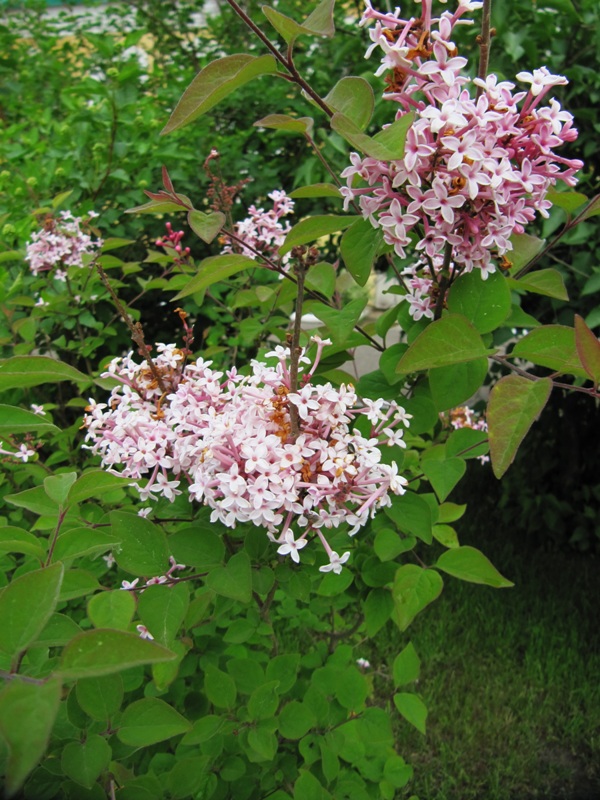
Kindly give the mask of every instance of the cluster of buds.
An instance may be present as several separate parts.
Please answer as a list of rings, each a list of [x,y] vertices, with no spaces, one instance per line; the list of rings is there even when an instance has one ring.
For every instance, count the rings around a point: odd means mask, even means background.
[[[251,204],[248,210],[248,217],[234,225],[235,240],[229,240],[222,250],[223,253],[238,252],[256,260],[257,255],[261,254],[279,260],[278,251],[291,227],[289,222],[282,224],[280,220],[291,213],[294,207],[294,202],[284,191],[276,190],[267,195],[273,202],[273,207],[266,211]],[[289,254],[283,259],[284,263],[291,258]]]
[[[168,234],[156,240],[156,246],[161,247],[168,253],[172,255],[178,263],[182,263],[186,261],[189,256],[191,251],[189,247],[182,248],[181,241],[184,236],[184,231],[174,231],[170,222],[167,222],[165,226]]]
[[[374,10],[368,0],[361,23],[376,22],[370,31],[372,43],[366,55],[378,48],[384,53],[376,75],[386,74],[385,98],[397,104],[396,120],[410,113],[415,117],[407,133],[404,158],[388,162],[351,153],[351,164],[342,174],[349,184],[343,190],[347,206],[353,199],[359,203],[363,216],[383,232],[383,237],[401,259],[406,257],[406,247],[415,243],[423,258],[408,271],[421,282],[410,286],[412,316],[433,318],[435,302],[430,299],[442,269],[453,274],[479,269],[484,280],[497,266],[510,267],[511,235],[522,232],[538,213],[547,218],[550,205],[546,193],[560,180],[572,187],[576,182],[574,175],[583,162],[558,156],[554,149],[577,138],[572,117],[554,98],[543,104],[544,98],[553,87],[567,82],[564,77],[551,74],[545,67],[515,76],[530,89],[513,93],[516,85],[492,75],[472,80],[462,73],[467,63],[451,39],[454,25],[465,22],[464,13],[481,8],[482,3],[460,0],[456,12],[445,11],[437,18],[432,18],[432,0],[421,0],[421,16],[402,19],[399,8],[390,14]]]
[[[314,535],[321,541],[329,560],[320,570],[339,572],[350,553],[339,555],[330,546],[324,532],[347,523],[353,536],[378,509],[391,503],[390,493],[403,494],[406,482],[394,464],[382,464],[381,444],[404,446],[402,425],[408,425],[410,416],[394,403],[367,400],[360,404],[353,386],[311,383],[326,341],[313,337],[318,349],[312,366],[304,350],[300,357],[302,377],[294,391],[288,365],[289,349],[279,346],[265,357],[276,359],[274,365],[252,360],[249,375],[243,376],[234,369],[224,374],[212,369],[209,361],[186,362],[183,352],[173,345],[159,345],[153,371],[128,356],[113,360],[104,376],[118,380],[108,403],[91,402],[85,418],[91,450],[101,456],[103,467],[135,480],[143,500],[163,497],[171,501],[185,490],[190,500],[208,505],[212,510],[211,520],[234,528],[238,522],[265,527],[269,538],[279,546],[277,552],[299,562],[299,552]],[[353,421],[363,414],[371,423],[369,439],[353,428]],[[293,435],[289,407],[293,406],[299,419],[299,434]]]
[[[69,211],[60,212],[59,218],[48,216],[45,221],[43,229],[32,234],[31,239],[27,244],[25,260],[29,262],[30,271],[36,276],[42,272],[54,270],[54,279],[66,281],[66,268],[70,266],[84,267],[84,255],[96,253],[103,244],[102,239],[94,239],[82,230],[82,226],[98,215],[94,212],[89,212],[86,220],[75,216]]]

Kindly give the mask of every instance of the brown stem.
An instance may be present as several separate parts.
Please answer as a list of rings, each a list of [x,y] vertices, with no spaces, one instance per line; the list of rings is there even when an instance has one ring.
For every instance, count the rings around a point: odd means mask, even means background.
[[[295,308],[295,316],[291,342],[290,347],[290,366],[289,370],[290,378],[290,391],[295,393],[298,389],[298,374],[299,360],[302,350],[300,343],[305,276],[307,270],[303,255],[298,255],[294,269],[297,280],[297,292]],[[300,433],[300,421],[297,407],[290,401],[289,408],[291,431],[291,437],[294,442]]]
[[[438,320],[441,317],[445,302],[446,291],[449,285],[449,269],[452,253],[452,247],[450,243],[446,243],[445,247],[444,260],[441,272],[441,277],[438,288],[439,293],[437,299],[434,311],[434,320]]]
[[[483,0],[482,28],[478,40],[480,47],[480,58],[478,72],[478,78],[485,80],[487,74],[489,63],[491,40],[491,6],[492,0]],[[477,100],[483,92],[483,87],[478,86],[476,96]]]
[[[122,304],[109,281],[108,277],[100,263],[96,260],[95,265],[102,282],[109,293],[120,315],[130,332],[133,341],[138,345],[139,353],[144,357],[157,384],[163,394],[167,393],[167,389],[157,368],[150,355],[150,348],[146,345],[143,330],[141,323],[133,321]]]
[[[52,538],[46,561],[44,565],[46,567],[48,567],[51,561],[56,544],[60,531],[63,522],[69,508],[59,511],[57,523]]]

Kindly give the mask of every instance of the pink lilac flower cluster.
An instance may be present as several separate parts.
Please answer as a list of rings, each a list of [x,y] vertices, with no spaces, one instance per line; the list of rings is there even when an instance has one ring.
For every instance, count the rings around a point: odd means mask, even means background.
[[[294,202],[283,190],[276,190],[267,195],[273,202],[273,208],[267,211],[252,205],[248,209],[248,217],[234,225],[234,233],[244,244],[229,240],[223,249],[223,253],[237,252],[241,247],[241,253],[251,258],[256,259],[258,253],[279,259],[278,251],[291,227],[289,222],[282,224],[280,220],[291,213],[294,207]]]
[[[522,231],[537,214],[548,217],[548,191],[559,180],[572,187],[576,182],[574,173],[583,166],[581,161],[557,156],[554,149],[577,138],[572,116],[554,99],[541,103],[554,86],[567,83],[566,78],[552,74],[544,67],[515,76],[530,87],[514,94],[515,84],[492,75],[472,80],[462,73],[468,61],[459,55],[451,36],[455,25],[466,22],[465,13],[481,8],[482,3],[459,0],[457,10],[432,17],[432,0],[421,0],[421,16],[402,18],[398,7],[394,12],[378,12],[368,0],[361,24],[374,20],[367,57],[378,47],[384,53],[376,75],[387,73],[384,98],[397,104],[396,120],[412,112],[414,119],[407,133],[404,158],[388,162],[351,153],[351,164],[342,174],[348,185],[342,189],[347,207],[352,200],[358,200],[363,216],[383,232],[384,239],[401,259],[406,257],[406,247],[413,243],[423,258],[409,270],[414,279],[409,281],[411,314],[433,318],[432,292],[442,265],[454,274],[478,268],[483,279],[496,270],[496,262],[507,269],[511,265],[505,255],[513,248],[509,237]]]
[[[238,522],[265,527],[270,540],[278,544],[278,553],[299,562],[299,552],[314,535],[320,540],[330,561],[319,569],[339,573],[350,553],[340,555],[331,548],[323,532],[347,523],[353,536],[378,509],[391,503],[390,493],[403,494],[406,482],[394,464],[382,464],[381,444],[405,446],[402,425],[408,426],[410,415],[394,403],[366,400],[360,405],[353,386],[311,383],[326,342],[314,336],[318,351],[310,369],[302,377],[297,391],[292,391],[288,362],[289,350],[279,345],[265,357],[277,360],[274,365],[252,360],[249,375],[243,376],[234,369],[224,374],[211,369],[211,362],[201,358],[189,363],[174,345],[158,345],[153,370],[134,361],[131,355],[113,360],[104,376],[118,380],[108,403],[91,402],[85,419],[91,450],[101,456],[103,466],[135,480],[143,500],[164,497],[171,501],[185,490],[190,498],[212,508],[211,520],[234,528]],[[351,424],[361,414],[371,422],[370,438],[361,435]],[[301,431],[295,439],[291,434],[290,404],[296,407]],[[301,371],[310,362],[303,352]]]
[[[34,232],[26,246],[26,253],[25,260],[29,262],[31,272],[36,276],[41,272],[55,270],[54,277],[59,280],[66,281],[66,267],[73,266],[84,267],[83,255],[96,253],[103,243],[101,239],[94,239],[87,233],[82,230],[82,225],[99,215],[94,212],[89,212],[86,220],[75,216],[69,211],[60,212],[59,219],[49,217],[41,231]]]

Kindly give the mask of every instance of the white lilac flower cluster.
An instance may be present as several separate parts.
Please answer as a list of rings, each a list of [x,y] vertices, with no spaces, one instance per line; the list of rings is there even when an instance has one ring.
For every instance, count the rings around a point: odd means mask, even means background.
[[[57,219],[49,216],[43,229],[32,234],[30,242],[27,243],[25,260],[29,262],[29,266],[32,273],[37,276],[41,272],[54,270],[54,278],[65,281],[67,273],[65,268],[69,266],[84,267],[83,255],[96,253],[103,243],[101,239],[94,239],[82,230],[82,224],[97,216],[96,212],[89,212],[86,220],[75,216],[69,211],[62,211]]]
[[[367,57],[378,47],[384,53],[376,75],[387,73],[384,97],[397,104],[396,120],[412,112],[415,118],[407,134],[404,158],[388,162],[351,153],[351,165],[342,174],[349,184],[343,190],[346,205],[357,199],[363,214],[403,259],[407,245],[414,243],[422,258],[408,270],[408,300],[413,318],[434,317],[436,283],[441,266],[455,273],[479,268],[483,279],[496,270],[495,260],[507,269],[511,265],[505,255],[512,249],[511,235],[521,233],[537,212],[546,218],[551,205],[546,196],[559,179],[571,187],[577,182],[573,174],[584,165],[580,161],[557,156],[554,149],[577,138],[572,116],[554,99],[541,103],[552,87],[567,83],[566,78],[551,74],[545,67],[516,75],[518,80],[529,85],[529,90],[512,93],[516,86],[493,75],[472,80],[462,73],[468,61],[459,55],[451,36],[456,23],[473,22],[462,18],[466,12],[480,9],[483,3],[460,0],[456,12],[444,11],[438,18],[432,18],[432,0],[421,0],[421,16],[402,18],[398,7],[393,13],[379,13],[368,0],[361,24],[374,20]],[[447,263],[450,247],[452,263]]]
[[[402,425],[408,425],[410,416],[394,403],[365,400],[360,405],[353,386],[310,383],[326,342],[314,336],[318,351],[310,370],[301,377],[298,391],[292,391],[288,364],[289,350],[279,345],[265,357],[277,359],[274,366],[252,360],[250,375],[242,376],[234,369],[224,374],[211,369],[211,362],[201,358],[189,363],[175,345],[159,345],[153,368],[135,362],[131,355],[113,360],[104,376],[118,380],[107,404],[91,401],[85,418],[88,446],[101,457],[104,468],[135,480],[143,500],[163,497],[171,501],[185,490],[190,498],[212,508],[211,520],[234,528],[238,522],[264,526],[271,541],[278,543],[278,553],[299,562],[299,552],[313,535],[320,540],[330,560],[320,570],[339,572],[350,554],[338,555],[330,546],[323,532],[347,523],[353,536],[378,509],[391,504],[390,493],[403,494],[406,482],[394,464],[382,464],[381,444],[404,446]],[[358,415],[365,415],[372,425],[369,439],[351,427]],[[297,409],[300,432],[295,438],[291,435],[290,405]],[[301,364],[311,364],[303,353]]]
[[[234,233],[244,244],[234,241],[229,241],[223,248],[222,253],[238,252],[241,247],[241,253],[255,260],[258,253],[268,256],[278,256],[278,251],[291,227],[289,222],[282,224],[280,220],[291,213],[294,207],[294,202],[283,190],[276,190],[267,195],[273,202],[273,208],[266,211],[251,204],[248,210],[248,217],[234,225]],[[284,262],[289,259],[289,255],[283,258]]]

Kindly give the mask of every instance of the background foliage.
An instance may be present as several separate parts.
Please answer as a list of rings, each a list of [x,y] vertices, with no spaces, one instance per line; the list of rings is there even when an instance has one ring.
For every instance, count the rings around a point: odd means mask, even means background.
[[[106,12],[110,35],[90,23],[50,22],[35,5],[7,19],[1,30],[0,340],[4,357],[53,353],[81,373],[55,374],[24,389],[22,364],[13,377],[4,370],[3,404],[44,403],[47,417],[3,418],[3,437],[20,432],[50,437],[31,464],[4,464],[1,545],[2,617],[11,620],[0,640],[3,670],[18,668],[33,682],[9,682],[0,697],[1,719],[22,718],[30,727],[24,744],[13,726],[0,726],[8,779],[28,797],[104,798],[112,785],[123,800],[158,797],[410,797],[504,797],[541,791],[542,777],[531,778],[524,763],[477,769],[468,750],[459,765],[447,743],[457,715],[473,720],[460,703],[475,675],[455,681],[465,654],[457,644],[436,655],[434,639],[450,629],[455,642],[468,635],[450,625],[464,614],[487,621],[493,612],[487,600],[474,599],[478,587],[460,587],[445,600],[439,628],[427,634],[428,617],[417,618],[413,642],[393,624],[388,590],[397,570],[398,544],[387,532],[399,515],[379,516],[353,551],[353,574],[323,577],[310,562],[302,572],[276,561],[262,532],[241,527],[222,539],[187,503],[159,504],[152,522],[137,517],[135,494],[121,481],[93,469],[97,463],[81,450],[81,414],[95,377],[102,362],[131,345],[100,278],[72,272],[67,286],[31,276],[23,266],[24,244],[50,211],[101,212],[94,225],[109,242],[101,262],[134,317],[143,319],[148,341],[174,341],[179,324],[166,301],[193,273],[154,246],[166,218],[124,213],[144,201],[142,189],[158,190],[164,164],[178,190],[206,209],[204,159],[215,146],[226,181],[252,176],[233,211],[237,218],[274,188],[290,189],[328,179],[320,163],[301,138],[257,130],[252,124],[270,112],[312,113],[282,80],[250,83],[187,129],[159,137],[170,112],[198,69],[226,52],[262,53],[257,43],[227,8],[198,29],[196,3],[141,2]],[[460,502],[489,497],[488,511],[461,529],[461,541],[486,549],[500,531],[518,530],[540,548],[573,548],[591,553],[598,549],[598,455],[589,445],[596,409],[590,399],[556,393],[501,485],[477,461],[470,461]],[[575,115],[581,134],[573,153],[587,162],[580,190],[591,196],[598,189],[597,134],[599,23],[596,2],[539,2],[532,6],[510,0],[494,18],[493,65],[504,77],[543,64],[571,79],[560,99]],[[266,335],[282,329],[292,306],[291,297],[275,311],[247,300],[252,281],[269,286],[270,276],[258,272],[211,287],[196,329],[207,353],[222,362],[259,352]],[[597,229],[590,220],[565,236],[542,266],[556,267],[566,282],[570,303],[529,293],[522,309],[542,322],[571,325],[577,312],[595,329],[600,325]],[[339,38],[301,46],[298,61],[322,95],[345,73],[376,82],[363,59],[365,40],[355,32],[359,10],[349,5],[336,9]],[[592,739],[598,705],[587,670],[575,659],[568,672],[581,681],[562,684],[571,702],[559,719],[539,718],[550,748],[568,727],[567,753],[583,750],[592,762],[598,743]],[[544,696],[561,671],[545,661],[548,673],[541,676],[521,637],[538,613],[531,602],[516,621],[502,619],[525,684],[521,697]],[[436,708],[449,682],[460,686],[456,704],[438,716],[431,735],[444,767],[432,767],[430,745],[411,737],[406,720],[421,734],[426,728],[426,700]],[[184,577],[211,577],[133,592],[118,591],[119,583],[165,573],[170,555],[191,569]],[[338,171],[346,165],[348,147],[337,133],[319,132],[321,151]],[[442,507],[441,525],[453,525],[460,510],[428,490],[420,514]],[[419,556],[431,561],[445,551],[441,546],[431,552],[417,537],[432,540],[432,516],[428,530],[403,531]],[[557,231],[565,215],[558,209],[537,233],[547,239]],[[497,562],[509,579],[517,580],[517,550]],[[325,369],[339,369],[352,340],[340,343]],[[189,235],[195,261],[215,252]],[[416,783],[396,745],[408,760],[425,765]],[[301,2],[277,6],[296,18],[306,14]],[[138,638],[136,624],[152,630],[154,643]],[[378,106],[371,127],[378,130],[388,110]],[[331,214],[328,200],[318,200],[309,208]],[[200,294],[182,300],[194,314]],[[372,673],[356,664],[359,656],[372,661]],[[248,6],[253,19],[260,20],[259,3]],[[116,567],[100,557],[116,550]],[[298,201],[298,218],[309,209],[308,201]],[[111,661],[117,649],[129,666]],[[48,754],[36,768],[52,729]],[[34,307],[40,295],[50,306]],[[465,31],[467,48],[475,32]]]

